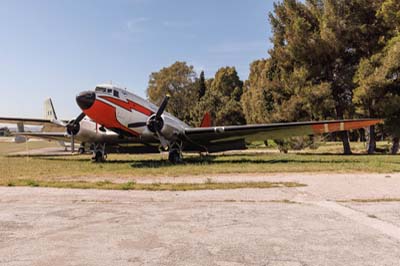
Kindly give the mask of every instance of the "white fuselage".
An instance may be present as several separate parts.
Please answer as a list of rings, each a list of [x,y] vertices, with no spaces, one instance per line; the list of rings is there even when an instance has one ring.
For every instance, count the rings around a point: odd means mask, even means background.
[[[130,92],[112,85],[107,84],[105,85],[98,85],[94,91],[95,95],[94,101],[89,108],[83,110],[84,113],[99,124],[111,130],[120,134],[122,132],[133,138],[136,138],[142,141],[146,141],[157,140],[154,132],[150,131],[146,124],[150,117],[154,115],[159,110],[157,106]],[[164,126],[161,133],[168,138],[183,132],[184,128],[188,128],[190,126],[166,112],[162,116],[164,122]]]

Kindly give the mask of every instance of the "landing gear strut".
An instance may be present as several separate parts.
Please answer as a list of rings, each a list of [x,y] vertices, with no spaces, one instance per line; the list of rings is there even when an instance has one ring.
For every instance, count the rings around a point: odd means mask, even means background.
[[[182,152],[182,144],[180,143],[174,142],[169,148],[169,154],[168,158],[171,163],[176,164],[180,163],[183,161]]]
[[[93,151],[93,155],[92,159],[94,162],[101,163],[106,161],[107,157],[107,155],[105,151],[105,144],[95,144]]]

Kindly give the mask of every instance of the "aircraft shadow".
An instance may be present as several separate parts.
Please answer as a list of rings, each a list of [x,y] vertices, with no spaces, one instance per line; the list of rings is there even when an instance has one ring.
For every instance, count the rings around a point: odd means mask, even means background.
[[[351,156],[345,156],[338,154],[330,154],[302,153],[301,156],[310,157],[309,159],[284,158],[268,159],[257,159],[261,154],[249,154],[215,155],[192,157],[185,157],[183,162],[179,165],[183,166],[198,165],[216,165],[239,164],[289,164],[293,163],[300,164],[314,164],[318,163],[325,164],[342,164],[357,163],[361,162],[357,158],[371,155],[363,154],[353,154],[354,160],[348,158]],[[155,168],[170,167],[177,166],[164,159],[147,159],[137,160],[131,159],[129,160],[108,160],[101,164],[128,164],[133,168]],[[85,162],[90,161],[90,157],[71,157],[66,160],[64,155],[31,155],[30,158],[35,158],[53,161],[62,161]],[[311,158],[313,156],[328,156],[333,158],[326,160],[315,158]],[[24,158],[24,155],[13,155],[7,157],[18,158]],[[382,154],[377,154],[375,155],[382,156]]]
[[[212,165],[240,164],[271,164],[269,165],[278,164],[288,164],[292,163],[301,164],[313,164],[317,163],[326,164],[335,164],[354,163],[351,161],[342,159],[325,161],[323,160],[307,160],[285,159],[243,159],[243,158],[235,160],[215,160],[218,156],[216,157],[208,158],[188,158],[184,160],[185,161],[179,165],[187,166],[194,165],[205,165],[203,166]],[[134,161],[131,161],[131,168],[153,168],[170,167],[175,165],[166,160],[138,160]]]
[[[34,154],[28,155],[22,154],[24,155],[6,155],[6,157],[11,158],[27,158],[25,157],[34,158],[50,158],[48,159],[59,157],[65,157],[69,155],[57,154]],[[57,160],[62,160],[59,158],[57,158]]]

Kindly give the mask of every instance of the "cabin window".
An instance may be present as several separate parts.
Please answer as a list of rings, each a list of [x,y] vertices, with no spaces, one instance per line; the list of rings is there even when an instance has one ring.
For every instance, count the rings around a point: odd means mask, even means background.
[[[105,93],[106,91],[106,89],[105,88],[97,87],[95,89],[96,92],[101,92]]]
[[[112,89],[107,89],[107,93],[110,94],[112,94]]]
[[[116,90],[115,89],[113,94],[114,96],[119,98],[119,91]]]

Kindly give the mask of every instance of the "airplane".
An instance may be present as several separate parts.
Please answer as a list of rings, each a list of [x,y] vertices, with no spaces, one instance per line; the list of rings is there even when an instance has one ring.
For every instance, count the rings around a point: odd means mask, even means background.
[[[296,136],[302,136],[319,134],[363,128],[383,122],[379,119],[341,120],[300,122],[230,126],[211,126],[210,116],[205,114],[201,127],[193,128],[165,111],[170,98],[167,94],[159,107],[140,97],[120,87],[110,84],[102,84],[96,86],[94,90],[81,92],[76,98],[76,102],[83,112],[80,116],[87,116],[100,125],[116,133],[122,138],[129,138],[132,143],[140,143],[148,147],[160,146],[160,150],[168,151],[168,158],[171,163],[178,163],[182,161],[182,151],[211,153],[232,150],[241,150],[246,149],[246,143],[257,140],[278,139]],[[104,148],[97,151],[101,153]]]
[[[71,120],[58,120],[51,98],[44,102],[44,112],[45,114],[43,119],[14,117],[0,117],[0,123],[13,124],[17,124],[18,131],[14,134],[16,143],[22,143],[26,142],[28,138],[39,138],[47,140],[58,141],[60,145],[66,148],[69,147],[67,143],[71,143],[71,150],[74,154],[75,148],[75,142],[80,142],[79,153],[85,153],[87,146],[93,150],[93,160],[99,162],[105,160],[106,156],[106,152],[137,152],[135,151],[143,152],[141,147],[129,145],[131,141],[127,138],[122,139],[119,135],[105,128],[89,119],[83,115]],[[25,125],[42,126],[41,132],[25,132]],[[103,144],[108,144],[108,150],[102,150],[100,153],[99,150],[103,148]]]

